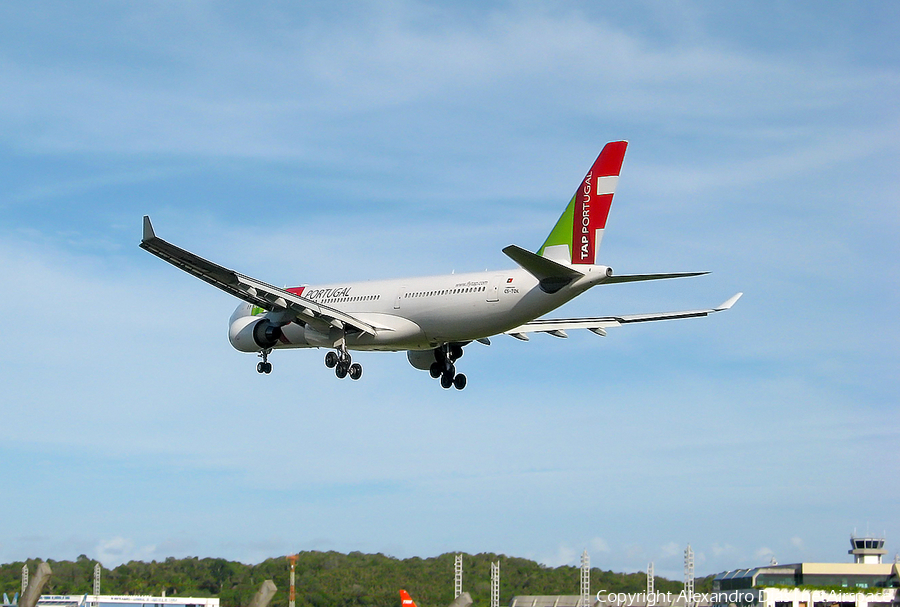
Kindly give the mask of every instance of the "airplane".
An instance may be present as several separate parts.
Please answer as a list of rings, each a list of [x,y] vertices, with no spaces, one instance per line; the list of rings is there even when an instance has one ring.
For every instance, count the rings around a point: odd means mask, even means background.
[[[157,237],[149,217],[144,215],[141,248],[243,301],[230,317],[228,334],[231,345],[239,351],[258,354],[257,373],[270,374],[273,368],[267,357],[275,350],[298,348],[328,348],[324,363],[340,378],[360,379],[363,366],[352,360],[350,351],[406,351],[409,364],[439,380],[442,387],[462,390],[468,383],[465,375],[456,371],[456,363],[463,355],[463,347],[476,341],[489,346],[491,337],[504,334],[527,342],[531,333],[544,333],[564,339],[567,330],[586,329],[605,337],[607,328],[643,322],[700,317],[731,308],[743,293],[738,293],[715,308],[659,313],[583,318],[547,319],[545,315],[594,286],[696,276],[709,272],[690,272],[618,275],[609,267],[598,263],[600,247],[628,142],[616,141],[605,145],[541,247],[534,253],[513,244],[501,250],[520,267],[508,270],[360,282],[347,282],[280,288],[216,264]]]

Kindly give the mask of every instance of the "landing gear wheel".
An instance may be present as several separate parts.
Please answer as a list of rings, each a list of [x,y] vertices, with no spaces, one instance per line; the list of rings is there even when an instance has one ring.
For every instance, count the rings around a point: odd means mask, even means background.
[[[467,377],[463,374],[457,374],[453,380],[453,385],[457,390],[461,390],[465,388],[467,383]]]
[[[272,365],[268,361],[268,355],[272,352],[271,348],[269,349],[265,349],[259,352],[258,355],[262,360],[257,366],[257,372],[261,374],[265,373],[266,374],[271,373],[272,369]]]
[[[431,365],[429,372],[432,378],[437,379],[442,375],[443,369],[443,364],[436,362]]]
[[[342,363],[338,363],[335,368],[335,373],[338,378],[341,379],[345,378],[348,374],[349,366]]]
[[[348,371],[349,375],[352,380],[357,380],[361,377],[362,373],[362,366],[358,363],[354,363],[349,366]]]
[[[333,368],[337,365],[339,361],[338,356],[335,352],[329,351],[325,357],[325,366],[328,368]]]
[[[443,389],[449,389],[453,385],[454,381],[454,376],[448,373],[444,373],[441,377],[440,383]]]

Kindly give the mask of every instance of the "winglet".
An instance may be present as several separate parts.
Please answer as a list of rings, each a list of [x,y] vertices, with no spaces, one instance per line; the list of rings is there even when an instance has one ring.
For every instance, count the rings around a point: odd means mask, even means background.
[[[404,607],[416,607],[415,603],[406,590],[400,588],[401,606]]]
[[[156,237],[149,216],[145,215],[143,218],[143,232],[142,241],[146,241],[152,239]]]
[[[716,308],[715,307],[715,311],[722,311],[730,309],[741,297],[743,294],[741,291]]]

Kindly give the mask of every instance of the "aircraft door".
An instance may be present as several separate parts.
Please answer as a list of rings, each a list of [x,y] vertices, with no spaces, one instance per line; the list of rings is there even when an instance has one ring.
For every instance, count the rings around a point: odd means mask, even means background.
[[[499,301],[500,286],[504,278],[503,274],[492,277],[487,291],[486,302],[495,302]]]
[[[395,309],[400,309],[401,305],[401,301],[405,296],[407,292],[407,287],[403,286],[399,291],[393,307]]]

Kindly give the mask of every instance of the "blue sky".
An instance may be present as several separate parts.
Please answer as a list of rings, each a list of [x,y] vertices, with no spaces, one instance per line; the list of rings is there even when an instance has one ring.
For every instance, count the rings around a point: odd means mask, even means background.
[[[654,560],[657,573],[680,579],[683,548],[691,542],[700,574],[778,561],[846,561],[850,532],[886,534],[891,555],[900,548],[898,458],[900,151],[900,5],[892,2],[798,3],[637,2],[633,3],[343,3],[111,3],[18,2],[0,7],[0,281],[11,316],[2,332],[2,480],[7,498],[0,507],[0,559],[93,557],[110,566],[126,560],[195,555],[255,561],[304,549],[381,552],[400,557],[488,551],[571,565],[587,547],[595,567],[635,572]],[[337,381],[316,351],[276,352],[272,376],[257,376],[254,357],[230,349],[226,322],[236,301],[138,249],[141,215],[150,213],[160,236],[229,267],[278,285],[506,268],[505,245],[537,249],[605,141],[631,141],[603,244],[602,259],[619,273],[712,270],[703,278],[596,288],[560,310],[561,316],[648,312],[716,305],[738,291],[747,293],[733,310],[710,318],[616,329],[605,340],[586,332],[469,346],[460,367],[470,378],[465,392],[445,391],[398,354],[360,354],[366,373],[361,382]]]

